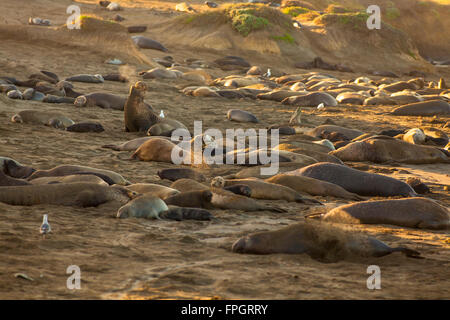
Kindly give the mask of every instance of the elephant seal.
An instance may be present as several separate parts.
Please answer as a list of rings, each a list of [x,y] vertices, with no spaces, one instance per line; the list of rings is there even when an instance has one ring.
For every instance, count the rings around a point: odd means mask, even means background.
[[[422,144],[425,142],[426,138],[426,136],[422,130],[418,128],[414,128],[409,130],[404,134],[403,135],[402,140],[409,143],[414,144]]]
[[[36,171],[33,167],[25,166],[13,159],[6,157],[1,157],[0,155],[0,171],[13,178],[22,179],[28,178],[28,177]]]
[[[169,210],[159,214],[159,217],[163,219],[168,219],[180,221],[183,220],[191,220],[208,221],[213,219],[215,217],[208,211],[203,209],[172,206],[169,206]]]
[[[73,132],[77,132],[81,133],[90,132],[99,133],[105,131],[103,127],[100,123],[92,122],[81,122],[72,125],[66,128],[66,131]]]
[[[239,185],[243,184],[249,186],[252,191],[251,194],[251,198],[259,199],[272,200],[284,200],[289,202],[308,203],[321,203],[314,199],[308,199],[304,197],[296,191],[290,188],[285,186],[264,181],[255,179],[234,179],[232,180],[225,180],[225,187],[235,185]],[[213,184],[215,179],[224,179],[221,177],[215,177],[211,182]]]
[[[63,183],[92,183],[97,184],[104,185],[108,186],[110,184],[100,177],[96,175],[90,174],[75,174],[73,175],[62,176],[56,177],[44,177],[33,179],[29,183],[36,185],[46,184]]]
[[[394,115],[403,116],[426,116],[443,115],[450,114],[450,104],[445,101],[441,100],[430,100],[428,101],[418,102],[405,105],[396,108],[388,114]]]
[[[142,137],[130,140],[121,144],[113,144],[103,145],[102,148],[108,148],[117,151],[135,151],[145,142],[152,139],[158,138],[165,139],[170,141],[171,140],[169,137],[155,136],[156,137],[150,136],[152,137]]]
[[[90,94],[78,96],[73,103],[76,107],[92,107],[96,106],[100,107],[104,109],[111,109],[123,111],[126,100],[126,98],[111,94],[107,93],[96,92]]]
[[[42,102],[49,103],[62,104],[60,103],[72,104],[74,103],[75,99],[71,97],[64,96],[64,97],[48,94],[42,99]]]
[[[365,172],[342,165],[331,163],[318,163],[293,171],[284,173],[288,175],[304,176],[336,184],[350,192],[365,196],[383,196],[387,197],[392,196],[397,196],[412,197],[417,196],[416,192],[406,183],[396,179],[387,176]]]
[[[64,128],[69,126],[75,124],[75,122],[67,117],[58,113],[36,110],[24,110],[12,116],[11,121],[13,122],[20,123],[39,124],[46,125],[58,128]]]
[[[160,43],[147,37],[141,36],[133,36],[131,37],[136,46],[143,49],[149,49],[158,50],[164,52],[168,52],[168,49]]]
[[[305,192],[312,195],[325,196],[331,196],[339,198],[354,200],[358,201],[364,199],[358,195],[354,193],[349,192],[340,186],[336,184],[304,176],[296,176],[284,174],[278,174],[276,175],[265,180],[265,181],[285,186],[290,188],[298,192]]]
[[[151,126],[160,121],[160,119],[144,102],[144,96],[147,89],[147,85],[143,81],[138,81],[132,86],[130,88],[129,94],[124,107],[124,113],[125,131],[132,132],[147,131]]]
[[[134,199],[118,209],[116,217],[119,218],[127,218],[131,217],[140,218],[149,218],[160,219],[159,214],[163,212],[168,211],[169,209],[165,202],[159,198],[149,194],[145,194]]]
[[[90,83],[103,83],[104,81],[103,77],[99,74],[94,75],[84,74],[78,74],[80,75],[76,75],[66,78],[65,81],[77,82]]]
[[[0,171],[0,186],[19,186],[28,185],[31,184],[24,180],[11,177],[7,175],[1,170]]]
[[[167,205],[175,205],[181,207],[206,208],[212,208],[211,202],[213,195],[211,191],[207,190],[197,190],[195,191],[182,192],[173,196],[169,197],[164,200]]]
[[[345,259],[351,259],[354,257],[379,257],[387,255],[394,252],[401,252],[410,257],[416,257],[420,255],[417,251],[402,247],[392,248],[377,239],[360,234],[353,234],[324,223],[313,223],[309,222],[296,224],[278,230],[254,233],[237,240],[232,247],[233,252],[241,253],[262,254],[272,254],[276,253],[297,254],[306,253],[314,259],[324,262],[336,262]]]
[[[149,183],[136,183],[138,184],[133,184],[126,186],[126,188],[141,194],[150,194],[163,200],[167,198],[175,195],[181,193],[178,190],[161,185]]]
[[[121,186],[107,186],[89,183],[59,183],[57,184],[20,186],[8,187],[0,187],[0,202],[12,205],[31,206],[31,205],[46,204],[87,207],[96,206],[114,200],[125,203],[137,196],[138,194]]]
[[[171,184],[170,187],[171,188],[175,189],[181,192],[209,190],[209,186],[202,183],[198,181],[188,178],[180,178],[182,179],[178,179]]]
[[[28,181],[38,178],[43,177],[54,177],[71,175],[76,174],[91,174],[99,176],[103,179],[110,184],[112,183],[120,185],[130,185],[131,183],[119,174],[113,171],[103,169],[99,169],[85,166],[71,165],[61,165],[48,170],[40,170],[36,171],[28,177]],[[107,178],[108,181],[105,180]]]
[[[327,132],[330,133],[332,132],[336,132],[341,134],[347,138],[349,140],[356,138],[361,135],[365,133],[361,131],[356,129],[351,129],[334,125],[320,125],[313,129],[305,133],[308,135],[319,138],[327,139],[328,138],[323,135]]]
[[[247,211],[264,211],[264,210],[276,212],[286,212],[286,210],[276,206],[270,206],[263,204],[259,203],[252,199],[245,196],[238,195],[224,189],[225,185],[225,179],[222,177],[215,177],[211,182],[211,187],[212,197],[211,202],[214,207],[222,209],[231,209]]]
[[[450,213],[447,208],[440,205],[433,200],[425,198],[407,198],[405,199],[386,200],[374,201],[367,201],[345,205],[333,209],[321,217],[324,221],[355,224],[386,224],[402,226],[412,228],[435,229],[450,229]]]
[[[432,146],[416,145],[390,137],[384,136],[374,136],[359,141],[353,142],[337,150],[329,153],[344,161],[368,161],[376,163],[380,163],[392,161],[415,164],[436,163],[450,163],[450,157],[440,149]]]
[[[155,138],[147,141],[142,144],[133,154],[130,159],[137,159],[143,161],[157,161],[162,162],[173,163],[172,158],[172,150],[179,147],[172,142],[164,139],[159,138]]]
[[[171,136],[173,131],[177,129],[184,129],[188,131],[187,127],[182,123],[176,120],[172,119],[168,119],[164,118],[165,119],[162,119],[157,123],[153,125],[148,129],[147,134],[147,135],[152,136],[166,136],[170,137]]]
[[[162,169],[157,172],[157,175],[162,179],[167,179],[171,181],[176,181],[176,180],[185,178],[194,180],[200,182],[202,182],[206,181],[206,177],[204,175],[197,171],[189,168],[171,168],[167,169]]]
[[[329,94],[324,92],[313,92],[308,94],[288,97],[282,100],[282,104],[287,105],[293,105],[304,106],[315,107],[322,103],[326,106],[337,106],[338,104],[337,100]]]
[[[232,109],[227,112],[227,119],[231,121],[242,122],[248,122],[257,123],[259,122],[257,118],[252,114],[249,112],[241,110],[236,109]]]

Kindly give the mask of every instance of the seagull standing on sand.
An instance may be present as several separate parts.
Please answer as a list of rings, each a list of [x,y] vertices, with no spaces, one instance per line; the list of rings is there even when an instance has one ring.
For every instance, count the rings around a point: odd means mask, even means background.
[[[301,123],[301,107],[298,107],[297,109],[292,115],[289,121],[289,124],[292,125],[300,125]]]
[[[48,215],[46,214],[44,214],[43,219],[42,226],[41,224],[40,231],[40,235],[41,233],[44,237],[45,239],[45,235],[50,232],[51,232],[51,227],[49,223],[48,222]]]
[[[263,77],[267,77],[267,78],[271,77],[271,70],[269,67],[267,71],[263,76]]]
[[[161,110],[160,113],[159,117],[162,118],[166,117],[165,116],[163,110]]]
[[[302,25],[300,24],[301,23],[295,20],[293,20],[293,26],[298,29],[301,29],[302,27]]]
[[[317,107],[318,112],[319,111],[323,109],[324,109],[325,105],[324,107],[324,103],[320,103]]]

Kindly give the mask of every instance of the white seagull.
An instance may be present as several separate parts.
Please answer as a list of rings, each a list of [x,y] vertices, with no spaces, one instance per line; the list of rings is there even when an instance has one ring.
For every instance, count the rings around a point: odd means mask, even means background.
[[[161,110],[159,116],[160,118],[164,118],[165,116],[163,110]]]
[[[320,103],[317,107],[317,111],[318,109],[319,111],[323,109],[324,107],[325,109],[324,103]]]
[[[263,76],[269,78],[271,75],[271,70],[269,67],[267,71]]]
[[[45,235],[50,232],[51,232],[51,227],[49,223],[48,222],[48,215],[46,214],[44,214],[43,219],[42,226],[41,224],[40,231],[40,235],[41,233],[44,237],[45,239]]]

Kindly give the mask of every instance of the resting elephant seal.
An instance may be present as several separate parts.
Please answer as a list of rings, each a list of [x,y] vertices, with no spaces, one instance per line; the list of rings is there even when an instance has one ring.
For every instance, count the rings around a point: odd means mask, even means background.
[[[144,96],[147,89],[147,85],[143,81],[138,81],[132,86],[130,88],[129,94],[124,107],[124,113],[125,131],[132,132],[147,131],[151,126],[160,121],[160,119],[144,102]]]
[[[133,41],[139,48],[146,49],[151,49],[166,52],[168,51],[168,49],[158,42],[149,38],[142,36],[133,36],[131,37]]]
[[[188,131],[187,127],[182,123],[176,120],[172,119],[168,119],[164,118],[165,119],[162,119],[157,123],[153,125],[148,129],[147,134],[147,135],[152,136],[166,136],[170,137],[171,136],[173,131],[177,129],[184,129]]]
[[[86,74],[78,74],[80,75],[76,75],[66,78],[65,81],[77,82],[92,83],[103,83],[104,81],[103,77],[99,74],[94,75]]]
[[[426,116],[443,115],[450,114],[450,104],[445,101],[441,100],[430,100],[428,101],[418,102],[405,105],[396,108],[390,112],[391,115],[408,116]]]
[[[237,240],[232,247],[233,252],[241,253],[262,254],[272,254],[276,253],[297,254],[305,253],[317,260],[324,262],[336,262],[345,259],[350,259],[354,257],[379,257],[387,255],[394,252],[402,252],[408,256],[415,257],[420,255],[417,251],[402,247],[392,248],[377,239],[360,234],[354,234],[340,229],[324,223],[315,223],[309,222],[292,225],[278,230],[254,233]]]
[[[111,94],[107,93],[96,92],[90,94],[78,96],[73,103],[78,107],[92,107],[97,106],[104,109],[111,109],[123,111],[126,100],[126,98]]]
[[[138,194],[121,186],[107,186],[89,183],[59,183],[57,184],[20,186],[8,187],[0,187],[0,202],[12,205],[17,205],[28,206],[42,204],[46,204],[87,207],[96,206],[114,200],[125,203],[137,196]]]
[[[176,180],[185,178],[194,180],[199,182],[203,182],[206,181],[206,177],[201,173],[195,170],[188,168],[171,168],[167,169],[162,169],[157,172],[157,175],[162,179],[167,179],[171,181],[176,181]]]
[[[21,123],[39,124],[46,125],[58,128],[64,128],[69,126],[75,124],[75,122],[67,117],[58,113],[54,112],[50,112],[37,110],[23,110],[13,116],[11,119],[12,122]]]
[[[119,209],[116,216],[118,218],[127,218],[131,217],[142,218],[149,218],[160,219],[159,214],[165,211],[169,210],[165,202],[159,198],[152,195],[143,195],[136,198],[126,204]]]
[[[337,100],[329,94],[324,92],[313,92],[306,95],[289,97],[282,100],[282,104],[287,105],[291,105],[308,106],[315,107],[322,103],[326,106],[337,106],[338,104]]]
[[[132,184],[125,187],[140,194],[149,194],[153,196],[157,197],[163,200],[167,198],[175,195],[181,193],[178,190],[161,185],[149,183],[139,183],[135,184]]]
[[[162,162],[173,163],[172,158],[172,150],[179,147],[172,142],[165,139],[155,138],[145,142],[135,151],[131,157],[131,159],[137,159],[143,161],[157,161]]]
[[[412,197],[417,196],[416,192],[406,183],[396,179],[387,176],[371,173],[369,173],[354,169],[347,166],[331,163],[318,163],[290,172],[286,172],[287,175],[304,176],[325,181],[336,184],[353,193],[364,196],[397,196]]]
[[[289,202],[308,203],[321,203],[314,199],[308,199],[304,197],[295,190],[285,186],[264,181],[255,179],[234,179],[232,180],[225,180],[225,187],[229,186],[238,185],[245,185],[249,186],[252,191],[251,194],[251,198],[259,199],[272,200],[284,200]],[[217,177],[212,180],[211,184],[215,183],[214,179],[224,179],[221,177]]]
[[[447,208],[440,205],[433,200],[425,198],[407,198],[405,199],[386,200],[374,201],[368,201],[341,206],[333,209],[321,217],[323,220],[331,222],[358,224],[386,224],[395,225],[413,228],[434,229],[450,229],[450,214]]]
[[[334,132],[338,132],[344,136],[349,140],[356,138],[361,135],[365,133],[361,131],[356,129],[351,129],[334,125],[321,125],[307,132],[306,134],[314,137],[321,138],[326,138],[326,137],[322,135],[326,132],[330,133]]]
[[[131,183],[119,174],[113,171],[103,169],[99,169],[85,166],[69,165],[61,165],[48,170],[39,170],[33,173],[28,179],[30,181],[37,178],[44,177],[54,177],[71,175],[76,174],[90,174],[97,175],[110,184],[112,183],[122,185],[130,185]]]
[[[358,195],[354,193],[349,192],[340,186],[336,184],[304,176],[296,176],[284,174],[279,174],[264,180],[265,181],[285,186],[290,188],[298,192],[305,192],[312,195],[325,196],[331,196],[339,198],[354,200],[358,201],[364,199]]]
[[[173,196],[169,197],[164,200],[167,205],[175,205],[181,207],[206,208],[212,208],[211,201],[213,195],[212,195],[211,191],[207,190],[197,190],[195,191],[182,192]]]
[[[233,109],[228,111],[227,115],[227,119],[232,120],[230,121],[245,122],[249,122],[256,123],[260,122],[258,120],[254,115],[249,112],[241,110],[235,109]]]
[[[431,146],[417,145],[390,137],[384,136],[374,136],[359,141],[353,142],[337,150],[329,153],[344,161],[370,161],[376,163],[380,163],[392,161],[415,164],[436,163],[450,163],[450,158],[444,152],[437,148]]]
[[[32,173],[36,171],[35,169],[31,167],[25,166],[13,159],[6,157],[1,157],[0,155],[0,171],[5,173],[7,175],[14,178],[23,179],[28,178]]]
[[[76,123],[66,128],[66,131],[70,132],[74,132],[83,133],[90,132],[99,133],[105,131],[104,127],[99,123],[95,122],[79,122],[81,123]]]
[[[77,174],[75,175],[71,175],[55,177],[43,177],[34,179],[29,182],[34,185],[48,184],[61,183],[92,183],[97,184],[104,185],[108,186],[109,184],[99,177],[95,175],[89,174]]]
[[[11,177],[7,175],[1,170],[0,171],[0,186],[19,186],[28,185],[31,184],[24,180]]]
[[[154,137],[153,136],[149,137],[142,137],[130,140],[121,144],[114,145],[116,144],[103,145],[102,148],[109,148],[116,151],[135,151],[145,142],[152,139],[158,138],[165,139],[169,141],[171,140],[170,137],[166,137],[158,136]]]

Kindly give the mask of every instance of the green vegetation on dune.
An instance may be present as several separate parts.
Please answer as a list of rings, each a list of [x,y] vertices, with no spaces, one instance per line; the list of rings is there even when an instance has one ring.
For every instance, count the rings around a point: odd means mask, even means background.
[[[273,39],[286,42],[286,43],[291,44],[295,44],[295,40],[292,36],[292,35],[286,32],[283,36],[273,36]]]
[[[391,7],[387,8],[385,13],[387,18],[392,20],[400,17],[400,10],[395,7]]]
[[[306,8],[295,6],[291,6],[293,7],[286,7],[281,9],[281,13],[282,12],[293,17],[297,17],[298,15],[310,12],[310,10]]]
[[[353,29],[357,29],[361,30],[365,28],[367,29],[366,24],[367,20],[370,15],[365,12],[354,12],[350,13],[329,13],[319,16],[313,21],[318,24],[331,25],[329,24],[337,23],[343,25],[351,26]]]
[[[251,32],[253,31],[262,29],[268,25],[269,23],[267,19],[250,14],[240,14],[235,16],[232,20],[232,25],[234,29],[238,31],[241,35],[246,36]]]

